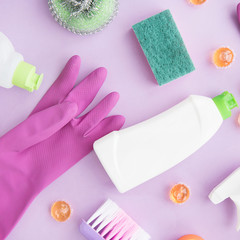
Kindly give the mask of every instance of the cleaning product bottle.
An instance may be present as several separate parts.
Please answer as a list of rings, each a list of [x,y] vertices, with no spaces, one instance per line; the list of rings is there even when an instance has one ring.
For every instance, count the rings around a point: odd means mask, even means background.
[[[43,74],[39,75],[35,73],[36,69],[34,66],[23,61],[23,56],[17,52],[16,53],[12,44],[9,40],[4,34],[0,32],[0,86],[6,88],[10,88],[14,85],[25,89],[31,92],[39,88],[43,78]]]
[[[236,231],[240,231],[240,168],[237,168],[235,171],[226,178],[218,185],[215,187],[209,195],[210,200],[215,204],[217,204],[223,201],[228,198],[229,198],[235,203],[237,210],[238,221],[236,229],[238,230]]]
[[[174,166],[189,156],[197,150],[212,137],[222,124],[223,120],[231,116],[231,109],[238,106],[232,94],[225,92],[212,99],[207,97],[192,95],[180,103],[166,111],[150,119],[128,128],[118,131],[113,132],[101,138],[94,143],[94,149],[103,166],[117,188],[121,192],[125,192],[160,174]]]

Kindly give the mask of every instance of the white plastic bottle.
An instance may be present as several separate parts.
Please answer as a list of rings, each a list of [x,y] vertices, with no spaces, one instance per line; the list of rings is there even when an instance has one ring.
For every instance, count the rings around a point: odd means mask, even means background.
[[[180,103],[166,111],[150,119],[128,128],[118,131],[113,132],[101,138],[94,143],[94,149],[104,168],[117,188],[121,192],[125,192],[164,172],[179,163],[197,150],[213,136],[222,124],[223,120],[231,116],[231,109],[238,106],[232,94],[225,92],[224,93],[212,99],[207,97],[192,95]]]
[[[19,53],[15,51],[13,46],[9,39],[2,33],[0,31],[0,86],[6,88],[10,88],[15,85],[19,87],[23,88],[31,92],[38,89],[42,83],[43,74],[39,75],[35,73],[36,69],[33,65],[24,62],[23,56]]]

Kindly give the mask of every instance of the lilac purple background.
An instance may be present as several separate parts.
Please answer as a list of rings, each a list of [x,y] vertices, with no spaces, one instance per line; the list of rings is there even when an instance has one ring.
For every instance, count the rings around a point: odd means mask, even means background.
[[[108,78],[92,106],[110,91],[118,91],[121,96],[119,103],[112,113],[123,114],[126,118],[126,127],[151,117],[169,108],[191,94],[198,94],[213,97],[225,90],[231,91],[240,103],[240,65],[238,56],[240,56],[240,29],[236,19],[236,7],[238,0],[208,0],[203,6],[193,7],[184,0],[121,0],[118,17],[103,32],[90,36],[77,36],[60,27],[50,15],[46,0],[1,0],[0,5],[0,30],[11,39],[16,49],[24,55],[25,60],[36,65],[38,73],[44,72],[44,81],[39,91],[30,93],[15,87],[9,90],[0,88],[0,135],[4,133],[26,118],[26,117],[53,82],[69,57],[75,54],[81,55],[82,63],[79,80],[98,66],[105,66],[108,70]],[[181,235],[193,233],[201,235],[205,240],[237,240],[240,236],[235,230],[236,220],[236,209],[232,202],[228,200],[216,206],[209,201],[208,195],[214,186],[240,165],[240,130],[235,121],[240,110],[235,110],[232,118],[226,120],[216,135],[201,149],[176,167],[125,194],[118,193],[93,152],[86,157],[41,193],[9,236],[7,240],[40,240],[44,239],[75,240],[83,239],[78,230],[81,217],[86,219],[108,198],[113,199],[141,226],[151,234],[153,240],[177,240]],[[169,7],[185,42],[196,68],[195,72],[161,87],[158,86],[131,29],[132,25]],[[211,63],[210,57],[213,50],[224,44],[233,48],[237,56],[235,63],[228,70],[217,70]],[[61,199],[69,201],[73,209],[72,217],[66,223],[56,223],[49,214],[50,207],[53,202]],[[183,182],[191,187],[191,199],[182,206],[175,205],[168,199],[168,192],[171,186],[178,182]]]

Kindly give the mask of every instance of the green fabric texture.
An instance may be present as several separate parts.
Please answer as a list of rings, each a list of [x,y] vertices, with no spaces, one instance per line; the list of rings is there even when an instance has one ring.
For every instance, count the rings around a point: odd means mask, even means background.
[[[195,70],[193,63],[188,53],[181,36],[178,30],[170,11],[166,10],[136,24],[132,27],[136,35],[144,53],[159,85],[165,84],[173,80],[178,78]]]

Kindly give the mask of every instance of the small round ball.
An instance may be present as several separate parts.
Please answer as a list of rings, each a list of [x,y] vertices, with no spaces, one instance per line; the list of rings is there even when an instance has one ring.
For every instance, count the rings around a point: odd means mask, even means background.
[[[226,47],[221,47],[214,52],[213,57],[213,63],[214,63],[216,67],[222,68],[226,68],[227,67],[233,62],[234,58],[234,54],[232,50],[230,48]]]
[[[200,5],[206,2],[206,0],[189,0],[191,4],[198,5]]]
[[[205,240],[199,236],[190,234],[191,235],[186,235],[178,239],[179,240]]]
[[[51,210],[51,215],[55,220],[59,222],[63,222],[67,220],[70,217],[71,213],[71,208],[69,204],[64,201],[57,201],[52,205]]]
[[[175,203],[180,204],[185,202],[189,199],[190,193],[190,189],[184,184],[180,183],[175,185],[171,188],[170,193],[170,199]]]

